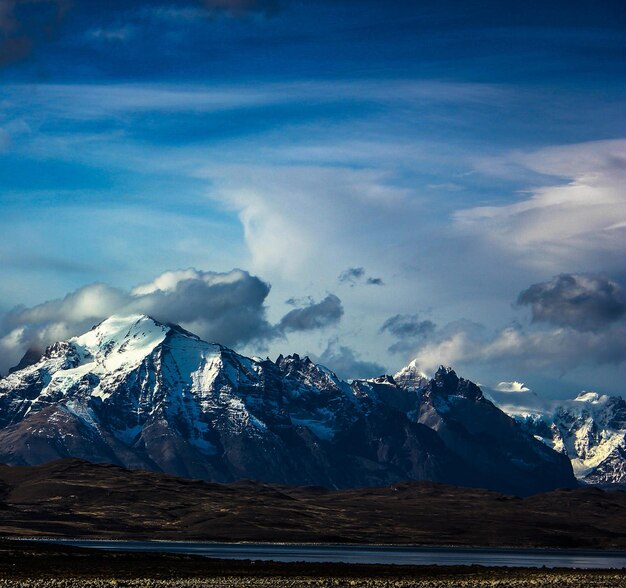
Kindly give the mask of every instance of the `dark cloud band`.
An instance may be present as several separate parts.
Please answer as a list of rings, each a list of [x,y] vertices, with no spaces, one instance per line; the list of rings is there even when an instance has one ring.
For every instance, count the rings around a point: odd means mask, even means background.
[[[321,328],[335,324],[339,322],[344,312],[341,300],[333,294],[328,294],[320,303],[312,303],[302,308],[296,308],[287,313],[281,320],[277,328],[280,332],[301,331],[306,331]]]
[[[401,339],[410,338],[422,338],[432,333],[435,329],[435,324],[429,320],[421,320],[417,314],[409,315],[398,314],[391,317],[385,321],[380,329],[380,332],[387,332]]]
[[[626,316],[626,298],[620,286],[615,282],[603,277],[575,274],[560,274],[549,281],[535,284],[519,294],[517,305],[530,306],[533,322],[551,323],[558,326],[569,327],[581,331],[594,331],[602,329]]]
[[[18,307],[0,317],[0,372],[5,372],[17,363],[27,350],[43,351],[51,343],[81,334],[103,319],[115,314],[147,314],[162,322],[179,324],[207,341],[234,347],[253,343],[262,348],[271,340],[290,332],[315,330],[337,324],[345,312],[338,296],[329,293],[321,302],[311,302],[300,308],[295,308],[286,314],[278,324],[272,325],[267,321],[265,302],[270,290],[269,284],[245,271],[238,270],[222,273],[189,269],[165,272],[152,281],[128,291],[101,284],[92,284],[81,288],[60,299],[49,301],[30,308]]]
[[[81,334],[102,320],[114,314],[145,313],[160,321],[179,324],[206,340],[230,346],[244,345],[254,341],[262,342],[278,336],[275,328],[267,321],[264,304],[271,287],[259,278],[241,270],[234,270],[224,273],[206,272],[190,269],[164,273],[150,283],[139,286],[130,292],[102,284],[91,284],[68,294],[65,298],[51,301],[29,308],[17,308],[0,317],[0,371],[4,372],[18,361],[28,349],[42,350],[49,344]]]

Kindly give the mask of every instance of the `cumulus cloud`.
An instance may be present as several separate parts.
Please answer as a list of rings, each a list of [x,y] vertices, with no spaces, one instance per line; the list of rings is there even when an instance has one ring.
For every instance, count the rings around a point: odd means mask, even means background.
[[[345,313],[340,299],[335,294],[328,294],[323,300],[317,303],[312,302],[308,305],[301,308],[296,308],[288,312],[281,320],[277,328],[280,332],[301,331],[306,331],[321,328],[332,325],[337,324]]]
[[[139,300],[133,301],[133,310],[144,312],[158,319],[180,324],[204,338],[230,346],[240,345],[255,340],[265,339],[272,336],[272,328],[266,320],[264,302],[270,290],[270,285],[242,270],[236,270],[226,273],[203,272],[195,270],[185,270],[164,273],[151,283],[139,286],[133,290],[132,295]]]
[[[403,230],[397,222],[398,207],[404,204],[406,216],[410,216],[417,207],[410,199],[408,189],[394,187],[388,175],[377,170],[315,165],[244,165],[218,166],[212,165],[206,167],[199,176],[211,179],[215,187],[210,196],[224,205],[236,211],[243,226],[245,241],[251,256],[251,266],[255,271],[278,280],[285,276],[294,281],[309,280],[313,266],[319,283],[329,283],[346,270],[346,260],[367,256],[375,267],[384,267],[384,252],[372,246],[371,232],[362,228],[371,226],[372,218],[377,218],[377,226],[394,227],[394,242],[403,238]]]
[[[0,316],[0,373],[17,364],[27,350],[43,351],[49,344],[81,334],[99,322],[114,314],[147,314],[162,322],[179,324],[204,339],[231,347],[253,344],[261,349],[270,341],[291,332],[315,330],[337,324],[345,312],[338,296],[329,293],[320,303],[309,299],[299,302],[306,304],[290,311],[275,325],[267,321],[265,302],[270,290],[269,284],[245,271],[237,269],[223,273],[189,269],[163,272],[150,282],[138,285],[129,291],[98,283],[85,286],[60,299],[49,301],[30,308],[18,307]]]
[[[532,371],[548,369],[552,373],[563,373],[583,365],[620,364],[626,361],[626,325],[619,324],[601,332],[583,332],[570,328],[554,328],[539,330],[528,330],[519,325],[514,325],[498,330],[489,336],[479,336],[471,331],[461,328],[451,331],[445,336],[438,335],[418,348],[415,353],[418,364],[427,371],[435,369],[439,364],[452,365],[463,365],[488,364]]]
[[[626,314],[626,298],[620,286],[609,278],[575,274],[560,274],[549,281],[535,284],[520,293],[517,303],[531,308],[533,322],[543,322],[584,331],[591,331],[602,329],[620,319]]]
[[[15,308],[0,318],[0,370],[4,371],[17,363],[26,350],[34,348],[40,351],[53,342],[78,335],[112,314],[144,313],[164,322],[177,323],[207,340],[233,346],[266,340],[277,336],[275,328],[266,321],[264,302],[271,288],[268,284],[244,271],[236,270],[225,273],[207,272],[191,269],[164,273],[151,282],[127,291],[102,284],[92,284],[76,290],[62,299],[49,301],[31,308]]]
[[[326,349],[318,356],[312,356],[314,361],[327,367],[336,373],[340,378],[347,379],[351,379],[375,377],[385,373],[385,367],[375,362],[372,362],[361,359],[351,348],[341,345],[335,339],[328,342]]]
[[[456,321],[440,327],[425,325],[428,336],[421,340],[411,339],[412,333],[419,334],[422,330],[417,316],[403,315],[392,317],[385,322],[381,330],[395,334],[403,342],[402,336],[415,343],[412,354],[424,371],[431,371],[441,364],[460,367],[481,366],[489,368],[523,370],[533,373],[543,372],[555,377],[583,366],[622,366],[626,361],[626,305],[623,292],[619,285],[605,277],[575,274],[561,274],[546,282],[535,284],[520,293],[517,304],[531,306],[532,324],[527,326],[517,323],[491,331],[479,324],[465,320]],[[531,394],[530,390],[518,381],[502,381],[492,390],[494,394]]]
[[[387,320],[381,329],[400,337],[400,345],[405,341],[413,342],[412,355],[426,372],[433,371],[441,364],[461,367],[476,366],[503,368],[533,372],[544,371],[555,377],[582,366],[623,365],[626,361],[626,321],[620,320],[625,314],[622,290],[607,278],[567,274],[558,276],[547,282],[534,285],[520,293],[518,303],[531,305],[534,324],[527,326],[517,323],[491,331],[482,325],[466,320],[455,321],[440,327],[427,324],[423,330],[416,315],[397,315]],[[491,391],[495,394],[531,394],[531,390],[518,381],[502,381]],[[423,331],[429,334],[420,340],[410,337]],[[399,346],[398,350],[405,351],[406,347]]]

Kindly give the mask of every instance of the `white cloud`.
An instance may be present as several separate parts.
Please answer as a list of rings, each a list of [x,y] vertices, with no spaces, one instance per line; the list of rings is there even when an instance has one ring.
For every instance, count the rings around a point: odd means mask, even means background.
[[[323,277],[333,278],[346,268],[346,259],[370,258],[384,252],[384,247],[406,238],[407,223],[418,209],[407,190],[393,186],[388,175],[378,171],[332,167],[310,166],[305,167],[223,166],[219,168],[209,168],[203,173],[214,181],[217,187],[211,196],[237,211],[242,224],[254,271],[289,277],[293,279],[309,279],[314,267],[318,281]],[[398,209],[404,210],[405,217],[398,217]]]
[[[500,392],[509,393],[524,393],[532,391],[523,383],[515,381],[510,382],[499,382],[496,386],[496,390]]]
[[[227,285],[234,284],[245,277],[247,273],[237,269],[227,273],[218,273],[201,271],[191,268],[182,270],[166,271],[150,282],[136,286],[131,292],[133,296],[144,296],[159,292],[166,293],[170,293],[175,291],[181,282],[189,280],[200,281],[208,286]]]
[[[462,365],[497,365],[534,373],[545,370],[556,373],[566,372],[577,368],[581,365],[611,364],[618,365],[626,363],[626,325],[621,324],[599,333],[585,333],[569,328],[560,328],[540,330],[526,330],[519,326],[510,326],[497,331],[490,337],[478,338],[470,331],[460,330],[431,342],[427,342],[415,351],[415,356],[418,364],[426,371],[433,371],[440,364],[455,366]]]
[[[129,292],[101,284],[91,284],[72,292],[63,298],[42,303],[31,308],[18,307],[0,316],[0,371],[5,371],[18,362],[27,349],[32,348],[42,351],[48,344],[80,334],[102,320],[114,314],[146,313],[161,321],[177,323],[206,339],[230,346],[241,345],[274,337],[278,334],[265,318],[265,301],[270,289],[268,284],[244,271],[236,270],[227,273],[205,272],[191,269],[164,273],[149,284],[142,285]]]
[[[147,177],[170,177],[176,189],[153,195],[148,187],[134,210],[124,210],[102,230],[110,206],[85,208],[85,216],[63,233],[89,234],[97,242],[88,258],[107,257],[101,265],[108,272],[126,262],[130,242],[136,248],[126,275],[97,273],[86,277],[130,285],[128,279],[144,280],[170,266],[244,267],[272,281],[274,298],[305,297],[321,300],[332,289],[338,289],[346,312],[340,323],[340,340],[351,340],[350,349],[381,362],[391,359],[381,347],[378,326],[391,315],[427,315],[440,325],[462,315],[486,323],[492,329],[512,321],[511,301],[522,288],[561,272],[609,272],[623,264],[624,208],[624,140],[555,147],[483,161],[472,176],[467,176],[468,157],[461,139],[430,132],[428,103],[496,104],[500,90],[492,87],[404,80],[372,81],[207,86],[137,85],[50,85],[11,87],[7,90],[14,103],[28,103],[28,117],[54,120],[57,129],[77,119],[119,119],[133,123],[91,135],[35,133],[28,147],[30,155],[143,173],[141,186]],[[602,347],[599,333],[584,340],[566,329],[545,330],[501,329],[491,336],[457,329],[434,333],[428,341],[412,340],[427,365],[463,362],[517,364],[534,373],[533,359],[545,367],[554,356],[558,370],[579,362],[616,361],[617,348]],[[239,135],[173,145],[133,138],[132,127],[148,112],[168,114],[158,119],[173,120],[182,113],[208,113],[286,104],[315,106],[312,116],[294,121],[290,116],[270,129]],[[516,185],[535,186],[511,205],[510,193],[502,193],[497,205],[468,208],[457,213],[451,226],[449,211],[463,202],[466,208],[487,198],[478,187],[497,172],[509,179],[518,170]],[[167,273],[126,293],[134,297],[165,299],[189,279],[201,288],[210,286],[190,270]],[[340,271],[363,266],[383,278],[388,288],[351,288],[336,281]],[[354,107],[354,117],[320,119],[318,105],[340,103]],[[31,239],[43,238],[39,250],[67,241],[45,224]],[[316,348],[312,338],[290,333],[288,353],[298,341],[301,350]],[[169,205],[153,226],[129,226],[150,217],[157,204]],[[201,191],[199,179],[206,180],[206,191],[211,199],[203,210],[193,198]],[[446,115],[459,123],[469,112],[455,106]],[[272,299],[272,325],[286,312]],[[226,217],[233,230],[217,232]],[[614,344],[621,343],[617,326],[611,330]],[[34,279],[22,292],[38,292]],[[567,345],[580,342],[580,352],[573,353]],[[26,242],[18,233],[6,243]],[[173,211],[184,212],[172,227]],[[82,255],[83,250],[74,246],[69,255]],[[186,328],[200,330],[190,318]],[[327,337],[316,344],[320,354]],[[486,148],[478,144],[472,154]]]
[[[481,170],[488,173],[496,168],[500,174],[515,166],[552,178],[550,184],[531,190],[531,196],[512,204],[476,207],[458,211],[454,218],[457,229],[511,250],[525,263],[557,271],[570,263],[585,267],[602,258],[605,267],[623,265],[624,223],[626,219],[626,140],[614,140],[548,148],[529,153],[513,153],[499,160],[482,162]]]
[[[226,110],[260,106],[311,103],[332,103],[337,101],[358,102],[362,104],[374,103],[418,107],[435,102],[440,103],[492,104],[502,100],[507,91],[495,85],[445,82],[434,80],[397,79],[381,81],[356,79],[330,83],[322,80],[294,81],[284,83],[203,85],[199,84],[47,84],[14,84],[5,86],[4,91],[8,97],[19,102],[26,100],[34,106],[57,115],[61,114],[73,119],[90,118],[94,119],[148,111],[187,112],[218,112]],[[132,29],[98,29],[90,32],[97,38],[120,40],[133,33]]]

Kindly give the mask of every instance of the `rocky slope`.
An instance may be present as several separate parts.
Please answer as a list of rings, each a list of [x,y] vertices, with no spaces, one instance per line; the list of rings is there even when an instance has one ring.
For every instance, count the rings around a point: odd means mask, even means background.
[[[183,476],[223,482],[244,478],[289,484],[349,487],[387,484],[407,479],[485,487],[511,493],[526,494],[575,484],[568,460],[539,442],[482,396],[480,388],[442,367],[430,382],[411,365],[395,375],[347,383],[323,367],[296,355],[278,358],[276,362],[246,358],[220,345],[207,343],[177,326],[162,324],[146,316],[112,317],[82,336],[50,346],[43,356],[0,380],[0,463],[37,464],[68,456],[121,465],[128,468],[157,470]]]

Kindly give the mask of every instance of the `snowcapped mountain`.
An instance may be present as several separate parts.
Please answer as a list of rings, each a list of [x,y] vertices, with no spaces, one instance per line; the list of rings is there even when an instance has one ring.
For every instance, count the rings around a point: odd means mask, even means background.
[[[568,460],[523,431],[521,427],[481,395],[480,389],[444,367],[429,381],[412,363],[395,375],[346,383],[327,369],[295,354],[275,361],[246,358],[220,345],[207,343],[177,326],[162,324],[144,315],[110,318],[83,335],[50,346],[41,358],[27,360],[15,371],[0,381],[0,462],[12,464],[36,464],[67,456],[215,481],[249,478],[270,482],[338,487],[388,484],[407,479],[428,480],[527,494],[575,483]]]
[[[576,477],[587,483],[596,484],[626,484],[626,401],[620,397],[612,397],[591,392],[582,392],[575,399],[561,403],[550,410],[513,415],[527,431],[542,441],[548,446],[570,458]]]
[[[393,377],[395,382],[400,386],[410,391],[417,391],[425,387],[428,382],[428,378],[424,373],[420,371],[417,364],[417,360],[413,360],[408,365],[397,372]]]

